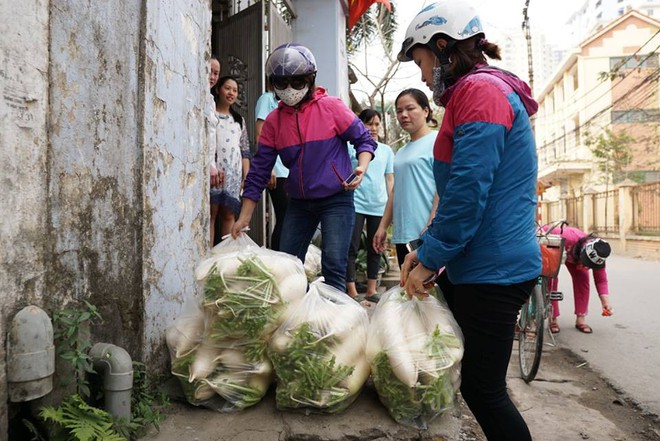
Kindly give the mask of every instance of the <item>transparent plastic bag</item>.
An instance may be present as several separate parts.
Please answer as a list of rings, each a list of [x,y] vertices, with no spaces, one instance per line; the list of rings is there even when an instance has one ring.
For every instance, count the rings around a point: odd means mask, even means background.
[[[315,244],[310,244],[307,251],[305,258],[304,267],[307,278],[310,282],[314,280],[321,275],[322,268],[321,263],[321,259],[322,253],[321,249],[314,245]]]
[[[204,290],[202,305],[208,316],[209,335],[212,339],[219,340],[230,338],[262,338],[266,341],[279,324],[279,318],[287,304],[296,302],[306,293],[307,281],[302,264],[299,259],[287,254],[259,247],[245,234],[236,239],[228,238],[215,247],[211,256],[200,264],[196,270],[196,278],[203,284]]]
[[[266,355],[266,343],[261,340],[233,340],[215,341],[207,337],[195,350],[184,357],[173,359],[172,374],[178,378],[187,401],[193,405],[202,406],[223,412],[227,412],[244,409],[258,403],[266,393],[273,378],[273,367]]]
[[[212,250],[211,255],[197,266],[195,274],[204,291],[201,298],[186,298],[179,316],[167,331],[166,338],[172,361],[172,374],[178,378],[187,402],[222,412],[236,411],[254,405],[262,399],[273,379],[273,370],[266,353],[267,342],[283,318],[290,305],[296,304],[306,294],[307,282],[301,261],[293,256],[259,247],[245,234],[236,239],[226,238]]]
[[[455,395],[460,385],[460,364],[463,354],[463,338],[460,329],[439,293],[440,300],[432,295],[422,299],[407,297],[403,288],[395,287],[383,294],[372,315],[368,331],[366,355],[370,364],[373,382],[381,401],[396,422],[416,428],[426,428],[431,420],[454,406]]]
[[[368,324],[367,311],[344,293],[321,282],[314,282],[307,294],[290,313],[288,317],[276,331],[269,345],[268,353],[275,369],[277,380],[276,405],[279,410],[297,409],[305,412],[312,411],[327,413],[336,413],[345,410],[356,398],[369,375],[369,366],[365,356],[366,335]]]

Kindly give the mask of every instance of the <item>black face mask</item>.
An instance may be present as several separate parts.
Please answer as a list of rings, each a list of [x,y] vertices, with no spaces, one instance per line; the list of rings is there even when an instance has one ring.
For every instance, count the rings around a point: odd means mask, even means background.
[[[433,68],[433,77],[432,81],[433,89],[433,100],[435,104],[441,106],[441,97],[444,92],[447,88],[452,86],[456,81],[452,75],[448,73],[448,64],[439,64],[441,65]]]
[[[433,68],[433,77],[432,81],[433,87],[433,100],[435,104],[440,106],[442,105],[440,99],[446,88],[451,87],[456,81],[454,77],[448,72],[450,63],[449,52],[453,46],[454,41],[450,41],[446,47],[442,50],[439,50],[436,46],[432,46],[432,50],[440,62],[439,66]]]

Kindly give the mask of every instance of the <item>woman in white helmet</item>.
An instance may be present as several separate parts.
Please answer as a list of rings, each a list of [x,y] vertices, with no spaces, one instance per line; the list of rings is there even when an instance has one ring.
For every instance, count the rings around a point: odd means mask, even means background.
[[[415,61],[422,73],[422,79],[433,91],[434,101],[446,109],[434,147],[434,174],[440,202],[433,222],[421,237],[422,245],[407,256],[402,267],[401,281],[410,296],[425,296],[429,280],[442,267],[447,268],[437,280],[465,337],[465,353],[462,361],[461,388],[462,395],[489,440],[532,440],[528,427],[508,395],[506,387],[506,375],[512,349],[515,324],[520,307],[527,300],[541,270],[540,250],[535,236],[537,161],[534,139],[529,118],[538,109],[528,86],[512,74],[487,65],[486,58],[500,59],[500,47],[487,41],[480,18],[467,2],[443,0],[427,6],[410,23],[398,58],[402,61]]]

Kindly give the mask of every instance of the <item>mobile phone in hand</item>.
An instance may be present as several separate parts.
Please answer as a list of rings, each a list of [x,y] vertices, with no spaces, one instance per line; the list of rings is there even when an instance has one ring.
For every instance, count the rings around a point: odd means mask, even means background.
[[[416,239],[411,241],[406,244],[406,247],[409,252],[411,252],[417,249],[422,245],[423,241],[420,239]]]
[[[344,184],[349,185],[351,185],[356,180],[358,176],[354,173],[350,173],[352,174],[347,178],[344,180]]]

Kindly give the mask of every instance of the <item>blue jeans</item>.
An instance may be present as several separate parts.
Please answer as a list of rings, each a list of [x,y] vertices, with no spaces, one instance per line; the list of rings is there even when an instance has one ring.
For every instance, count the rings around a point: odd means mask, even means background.
[[[311,240],[320,222],[321,223],[322,245],[322,274],[327,284],[332,286],[346,293],[346,272],[349,247],[353,231],[354,221],[354,212],[353,191],[343,191],[325,198],[309,200],[295,199],[290,199],[284,220],[280,242],[280,250],[289,254],[297,256],[304,262],[306,253]]]

